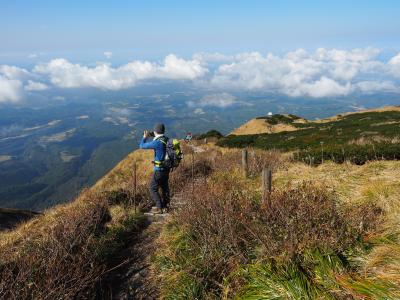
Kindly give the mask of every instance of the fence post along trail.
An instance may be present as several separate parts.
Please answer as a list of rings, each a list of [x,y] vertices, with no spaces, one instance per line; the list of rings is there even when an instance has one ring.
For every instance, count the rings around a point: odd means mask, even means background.
[[[262,173],[262,200],[263,202],[267,202],[269,205],[270,194],[272,190],[272,171],[271,169],[263,168]]]
[[[133,165],[133,171],[131,179],[131,184],[130,184],[128,189],[129,195],[128,202],[129,200],[129,206],[134,206],[135,214],[137,211],[137,205],[136,201],[137,193],[137,166],[136,161]]]
[[[242,166],[244,177],[247,178],[248,176],[248,153],[247,149],[243,149],[242,152]]]
[[[192,175],[191,173],[192,177],[192,201],[194,201],[195,184],[195,180],[194,175],[195,174],[194,169],[195,168],[194,163],[194,151],[192,154],[192,169],[191,167],[192,171],[191,169],[192,173],[191,171]]]
[[[136,199],[137,189],[137,165],[135,161],[134,168],[134,179],[133,177],[134,183],[134,196],[133,194],[134,208],[136,214],[137,211]]]

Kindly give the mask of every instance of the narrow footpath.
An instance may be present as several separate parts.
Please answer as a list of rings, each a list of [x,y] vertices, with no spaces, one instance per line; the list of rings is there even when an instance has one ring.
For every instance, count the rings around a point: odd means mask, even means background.
[[[159,299],[159,288],[152,259],[154,258],[156,248],[156,242],[161,232],[163,227],[168,221],[170,214],[166,214],[153,216],[151,213],[145,213],[146,219],[146,223],[144,229],[137,235],[127,242],[125,249],[119,253],[118,257],[115,257],[115,261],[118,262],[116,267],[108,273],[103,283],[103,292],[100,298],[107,299],[123,300],[132,299],[138,299],[142,300],[146,299]],[[171,202],[171,211],[175,210],[182,206],[185,198],[185,190],[173,195]],[[190,145],[196,154],[205,150],[200,147]],[[199,184],[198,178],[195,183]]]

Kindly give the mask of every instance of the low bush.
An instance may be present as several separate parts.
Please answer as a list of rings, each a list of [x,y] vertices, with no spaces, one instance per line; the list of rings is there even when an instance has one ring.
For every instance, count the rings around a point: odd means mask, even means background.
[[[284,167],[287,160],[279,151],[264,151],[256,149],[248,149],[248,174],[252,177],[259,176],[264,168],[270,169],[274,171],[280,168]],[[230,172],[234,170],[239,168],[242,164],[242,151],[235,150],[231,150],[223,154],[216,152],[212,153],[209,158],[211,162],[214,169],[220,171],[226,171]]]
[[[0,243],[0,299],[54,299],[93,298],[101,288],[101,280],[106,270],[113,267],[112,262],[113,255],[123,247],[128,237],[138,231],[143,226],[143,216],[139,213],[135,213],[134,207],[127,207],[128,197],[126,193],[119,191],[97,193],[86,189],[74,202],[54,208],[26,224],[10,232],[2,233]]]
[[[257,191],[248,190],[245,181],[236,180],[234,173],[215,173],[209,180],[208,184],[198,187],[193,201],[189,201],[174,217],[173,222],[165,234],[166,250],[157,257],[161,271],[165,295],[173,297],[170,293],[178,290],[194,299],[220,298],[225,292],[229,299],[250,282],[245,276],[235,276],[243,266],[259,262],[264,266],[278,266],[283,273],[292,271],[303,277],[297,269],[308,267],[316,272],[316,268],[307,265],[311,260],[307,259],[309,253],[318,251],[323,255],[339,257],[347,250],[359,242],[362,233],[346,218],[347,214],[340,211],[334,196],[327,192],[326,188],[304,183],[298,186],[275,191],[271,194],[268,202],[262,202]],[[306,283],[312,285],[312,289],[320,289],[311,279]]]
[[[378,160],[400,160],[400,144],[385,143],[377,143],[370,145],[356,145],[352,144],[343,146],[337,145],[332,145],[324,146],[324,148],[313,149],[300,151],[294,154],[294,158],[299,161],[302,161],[308,164],[315,165],[321,164],[325,160],[329,160],[338,163],[342,163],[346,161],[359,165],[365,164],[367,161]]]
[[[97,257],[93,255],[97,244],[97,237],[104,229],[105,221],[108,217],[108,204],[104,198],[98,198],[87,191],[79,200],[68,206],[58,208],[40,217],[25,228],[21,228],[14,232],[4,234],[0,243],[0,299],[48,299],[71,298],[81,296],[88,290],[94,287],[96,280],[104,270],[104,265],[97,264]]]
[[[185,156],[184,161],[182,161],[178,168],[174,170],[170,173],[170,185],[175,193],[183,190],[193,178],[205,177],[211,174],[213,169],[212,163],[208,157],[204,154],[199,153],[195,155],[189,154]]]
[[[207,138],[216,138],[218,139],[223,137],[223,136],[219,131],[215,130],[211,130],[207,132],[202,134],[196,135],[195,134],[194,139],[199,140]]]

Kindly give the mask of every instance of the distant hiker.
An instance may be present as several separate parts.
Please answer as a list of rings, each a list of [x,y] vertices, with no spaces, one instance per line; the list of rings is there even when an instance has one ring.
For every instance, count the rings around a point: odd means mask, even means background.
[[[183,157],[179,141],[175,139],[170,139],[164,135],[165,131],[165,127],[164,124],[158,123],[154,125],[154,138],[151,142],[146,142],[147,138],[152,134],[148,131],[144,131],[143,139],[140,144],[140,149],[154,149],[154,171],[150,185],[150,193],[157,207],[152,209],[153,213],[158,214],[163,213],[163,210],[168,210],[170,201],[169,180],[169,175],[170,171],[177,167]],[[161,187],[162,195],[160,198],[159,189]]]
[[[193,137],[191,132],[190,132],[186,134],[185,140],[186,142],[190,142],[191,141]]]

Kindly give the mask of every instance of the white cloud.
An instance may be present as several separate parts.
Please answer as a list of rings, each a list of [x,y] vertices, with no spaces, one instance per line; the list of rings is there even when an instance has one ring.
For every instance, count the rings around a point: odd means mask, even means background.
[[[66,60],[61,58],[52,60],[48,63],[38,65],[34,68],[34,72],[49,76],[50,81],[55,85],[59,87],[68,88],[91,87],[109,90],[117,90],[132,87],[136,85],[138,81],[144,80],[155,79],[188,80],[193,80],[204,75],[207,71],[198,60],[185,60],[177,57],[171,54],[166,57],[163,64],[159,64],[146,61],[134,61],[116,68],[113,68],[110,64],[102,63],[94,67],[89,67],[78,64],[73,64]]]
[[[41,91],[49,89],[47,88],[49,87],[45,84],[40,82],[36,82],[31,80],[28,80],[28,84],[24,86],[24,89],[28,91]]]
[[[133,87],[142,82],[154,80],[166,80],[191,81],[199,87],[205,87],[209,90],[234,92],[245,90],[277,93],[294,97],[301,96],[319,98],[345,96],[356,92],[360,93],[391,92],[400,93],[400,53],[387,61],[378,58],[380,50],[372,48],[356,49],[348,50],[320,48],[311,53],[301,48],[282,55],[269,54],[264,55],[258,52],[241,53],[234,55],[226,55],[219,53],[197,53],[190,59],[182,59],[173,54],[168,55],[160,62],[136,60],[114,68],[110,63],[103,62],[93,66],[89,66],[71,62],[63,58],[54,59],[46,63],[42,63],[29,70],[15,66],[0,65],[0,74],[3,87],[1,101],[15,102],[23,96],[24,91],[41,91],[52,85],[62,88],[97,88],[105,90],[118,90]],[[195,103],[189,102],[188,104],[198,108],[206,106],[225,107],[239,103],[229,94],[223,93],[209,95]],[[103,54],[110,59],[112,52],[107,51]],[[213,67],[208,67],[209,62]]]
[[[171,54],[166,57],[164,61],[164,65],[156,67],[162,74],[157,75],[161,78],[180,80],[188,79],[193,80],[206,74],[208,70],[202,66],[201,62],[195,59],[193,60],[187,61],[176,56]]]
[[[391,81],[362,81],[355,84],[355,89],[363,93],[367,94],[381,91],[385,91],[398,93],[400,92],[400,88],[397,86]]]
[[[367,91],[366,85],[357,83],[364,81],[374,82],[368,92],[373,90],[392,92],[400,89],[393,89],[394,83],[388,84],[389,80],[381,77],[389,77],[393,74],[400,74],[400,55],[391,59],[387,64],[376,59],[380,51],[373,48],[343,50],[318,48],[314,53],[309,53],[302,48],[282,56],[276,56],[270,53],[265,56],[257,52],[247,53],[236,55],[234,61],[220,65],[211,78],[211,85],[226,89],[242,89],[275,92],[292,96],[326,97],[337,96],[345,96],[356,91]]]
[[[16,66],[2,65],[0,67],[0,73],[4,75],[6,78],[10,79],[14,79],[21,80],[26,79],[32,76],[30,72],[27,70]]]
[[[400,77],[400,53],[397,54],[397,55],[390,59],[389,63],[388,63],[390,67],[390,70],[393,75],[397,77]]]
[[[368,61],[375,58],[380,52],[380,50],[374,48],[368,47],[366,48],[358,48],[350,50],[344,50],[332,49],[330,50],[322,48],[318,48],[315,53],[315,58],[319,60],[329,61],[342,62],[346,62],[351,61],[353,62]]]
[[[302,96],[304,95],[312,97],[317,98],[332,96],[343,96],[349,94],[351,90],[351,86],[349,82],[348,84],[342,85],[335,81],[329,78],[323,76],[318,80],[311,82],[306,82],[296,86],[297,87],[292,89],[289,87],[287,88],[285,93],[291,96]]]
[[[193,55],[193,59],[204,62],[227,62],[235,60],[235,56],[231,55],[227,55],[223,54],[217,52],[213,53],[199,52],[201,53],[196,53]]]
[[[197,108],[194,110],[194,114],[199,114],[197,115],[205,114],[204,110],[201,108]]]
[[[65,99],[65,97],[61,96],[57,96],[53,97],[54,100],[59,101],[64,101]]]
[[[110,51],[106,51],[103,53],[106,58],[109,59],[113,56],[113,53]]]
[[[198,101],[191,101],[187,102],[188,106],[193,107],[208,107],[206,106],[214,107],[225,108],[233,105],[237,103],[236,99],[233,95],[226,93],[219,93],[217,94],[213,94],[207,95],[203,97]],[[199,111],[198,109],[197,113],[201,113],[200,109]],[[195,112],[196,114],[196,109]]]
[[[16,103],[20,101],[22,97],[23,93],[22,89],[22,85],[21,81],[15,79],[11,79],[5,78],[6,77],[0,75],[0,103]]]

